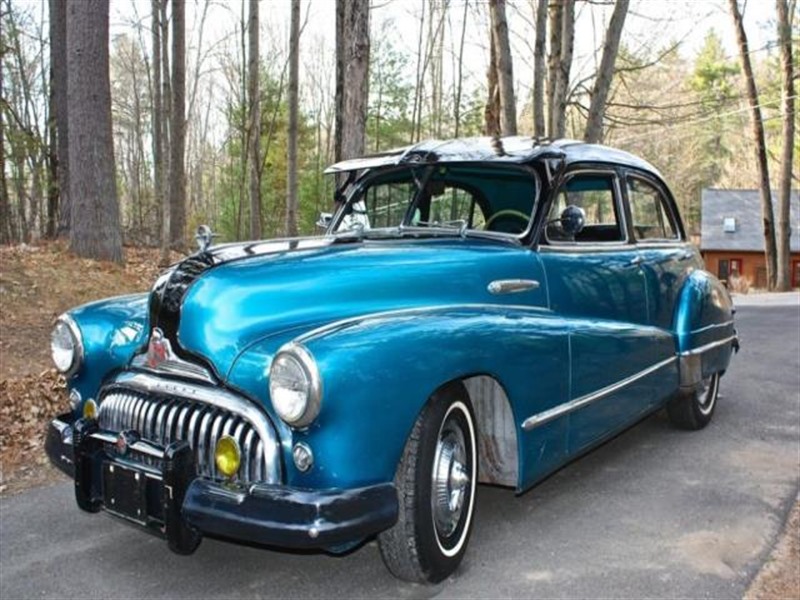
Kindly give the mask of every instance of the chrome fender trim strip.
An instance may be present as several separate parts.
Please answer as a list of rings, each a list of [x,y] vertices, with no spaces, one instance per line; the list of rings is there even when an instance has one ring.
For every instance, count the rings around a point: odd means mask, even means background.
[[[587,405],[611,394],[671,364],[677,360],[678,356],[672,356],[626,378],[586,395],[574,399],[570,401],[527,418],[522,424],[522,430],[528,431]]]

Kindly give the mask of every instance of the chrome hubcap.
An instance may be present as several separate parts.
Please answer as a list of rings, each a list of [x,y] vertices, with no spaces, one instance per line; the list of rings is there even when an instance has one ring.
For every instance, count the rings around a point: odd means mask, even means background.
[[[702,414],[707,415],[713,407],[716,400],[719,381],[719,377],[715,374],[714,376],[704,378],[695,390],[695,396],[698,407]]]
[[[436,448],[432,478],[432,501],[435,526],[440,538],[450,537],[456,529],[463,511],[465,498],[470,488],[471,474],[467,456],[464,434],[455,422],[451,419],[444,424]]]

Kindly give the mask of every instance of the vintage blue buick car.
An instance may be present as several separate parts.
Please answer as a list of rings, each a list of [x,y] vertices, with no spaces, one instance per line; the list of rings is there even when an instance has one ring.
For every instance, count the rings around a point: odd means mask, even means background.
[[[711,421],[721,380],[738,345],[730,296],[687,241],[674,199],[658,172],[647,162],[615,149],[569,141],[549,143],[517,137],[431,142],[331,166],[338,180],[336,212],[324,218],[326,233],[319,237],[210,246],[210,231],[200,228],[200,250],[162,273],[148,294],[114,298],[76,308],[58,318],[52,336],[53,360],[68,382],[72,410],[50,422],[46,448],[52,462],[73,477],[78,507],[91,513],[101,510],[165,537],[172,551],[190,554],[205,535],[267,545],[344,552],[376,534],[385,564],[400,579],[439,582],[459,567],[474,523],[476,483],[509,486],[520,494],[561,466],[662,407],[676,426],[698,430]]]

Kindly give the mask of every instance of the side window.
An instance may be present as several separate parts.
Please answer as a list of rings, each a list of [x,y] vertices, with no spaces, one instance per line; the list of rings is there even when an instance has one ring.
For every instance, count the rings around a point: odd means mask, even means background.
[[[431,186],[429,215],[427,219],[421,219],[422,215],[419,215],[421,220],[433,223],[455,223],[463,221],[469,228],[476,229],[484,228],[485,219],[482,209],[475,199],[472,193],[462,188],[449,185],[440,184]]]
[[[399,183],[384,183],[373,185],[366,190],[365,197],[368,222],[367,226],[374,228],[396,226],[402,222],[409,204],[416,192],[416,185],[412,182],[403,182]]]
[[[614,176],[610,175],[592,173],[580,174],[571,177],[558,192],[551,208],[545,233],[548,242],[559,243],[567,242],[590,243],[624,241],[625,237],[615,196]],[[569,206],[575,206],[582,209],[585,216],[584,227],[574,238],[564,231],[561,220],[562,212]]]
[[[661,192],[653,185],[641,179],[629,177],[627,181],[629,201],[635,235],[638,240],[673,240],[678,239],[677,229],[673,220],[670,215]]]

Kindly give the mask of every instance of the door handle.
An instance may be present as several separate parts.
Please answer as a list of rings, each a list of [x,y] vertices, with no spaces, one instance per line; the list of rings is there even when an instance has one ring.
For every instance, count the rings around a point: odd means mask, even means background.
[[[506,280],[496,280],[489,283],[487,288],[490,293],[495,295],[502,294],[517,293],[536,289],[540,286],[539,282],[535,280],[519,279],[508,279]]]
[[[644,262],[644,260],[641,256],[637,256],[633,258],[628,262],[629,267],[630,266],[637,266]]]

